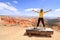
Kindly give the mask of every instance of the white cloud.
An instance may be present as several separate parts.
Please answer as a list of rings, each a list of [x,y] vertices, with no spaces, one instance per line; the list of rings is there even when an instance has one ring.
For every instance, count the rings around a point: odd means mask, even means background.
[[[60,17],[60,9],[56,9],[55,12],[56,12],[56,16]]]
[[[54,11],[59,12],[60,12],[60,9],[57,9]]]
[[[6,4],[11,5],[11,3],[10,2],[6,2]]]
[[[9,13],[12,15],[12,14],[16,14],[19,15],[20,13],[17,8],[15,8],[14,6],[11,5],[10,3],[8,4],[0,2],[0,10],[1,10],[0,13],[6,14],[4,12],[6,12],[7,15]],[[9,5],[10,4],[10,5]],[[1,12],[2,11],[2,12]]]
[[[57,14],[55,15],[59,17],[60,17],[60,13],[59,13]]]
[[[55,13],[52,15],[55,15],[55,17],[60,17],[60,9],[55,9],[53,12]]]
[[[17,11],[17,9],[15,7],[11,6],[8,5],[4,3],[0,3],[0,10],[2,8],[3,9],[7,9],[11,11]]]
[[[38,8],[31,8],[23,10],[25,11],[29,11],[36,10],[37,11],[41,9]]]
[[[53,12],[49,12],[43,16],[48,17],[60,17],[60,9],[56,9],[56,10],[51,11]],[[39,8],[31,8],[23,10],[27,12],[30,11],[34,10],[38,11],[41,9]]]
[[[16,0],[14,0],[13,3],[17,4],[19,2]]]

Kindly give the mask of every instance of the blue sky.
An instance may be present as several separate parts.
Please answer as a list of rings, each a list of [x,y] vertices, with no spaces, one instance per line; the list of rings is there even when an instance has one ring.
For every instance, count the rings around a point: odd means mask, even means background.
[[[34,12],[30,11],[33,10],[33,9],[37,11],[39,11],[42,7],[44,10],[45,11],[51,9],[52,9],[52,12],[49,12],[44,15],[44,17],[60,17],[60,0],[0,0],[0,15],[12,15],[25,16],[38,16],[38,14]]]

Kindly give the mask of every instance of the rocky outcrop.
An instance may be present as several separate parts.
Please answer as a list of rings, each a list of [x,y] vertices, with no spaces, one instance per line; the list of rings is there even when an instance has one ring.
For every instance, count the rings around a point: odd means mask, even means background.
[[[3,16],[1,17],[0,15],[1,22],[2,21],[3,21],[4,25],[9,25],[7,26],[16,25],[24,27],[33,26],[37,23],[37,19],[35,18],[26,18],[14,17],[7,16]]]

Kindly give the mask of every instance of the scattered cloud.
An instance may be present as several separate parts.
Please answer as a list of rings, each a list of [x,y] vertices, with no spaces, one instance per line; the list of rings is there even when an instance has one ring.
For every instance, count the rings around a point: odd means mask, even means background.
[[[54,18],[59,17],[60,17],[60,11],[59,13],[60,9],[56,9],[56,10],[51,11],[53,12],[49,12],[43,16],[45,17],[49,17],[53,18],[56,17]],[[40,11],[39,10],[41,9],[39,8],[30,8],[28,9],[23,10],[27,12],[28,12],[32,10]],[[31,11],[30,13],[32,13]],[[34,13],[34,15],[35,15],[35,14]]]
[[[56,9],[50,13],[49,16],[60,17],[60,9]],[[48,14],[47,13],[47,15],[48,15]]]
[[[6,2],[6,4],[11,5],[11,3],[10,2]]]
[[[12,5],[10,4],[12,3],[6,2],[7,3],[0,2],[0,16],[2,14],[7,15],[5,14],[12,15],[24,15],[22,14],[21,13],[17,8]],[[60,17],[60,9],[56,9],[56,10],[48,14],[45,15],[47,16],[54,17],[52,16],[56,17]],[[32,16],[36,14],[32,14],[30,11],[30,14],[26,13],[29,11],[35,10],[38,11],[41,9],[39,8],[30,8],[23,10],[26,11],[25,15],[26,14],[27,15],[32,15]],[[18,2],[17,1],[17,3],[18,3]],[[53,13],[53,14],[52,15],[52,13]]]
[[[57,9],[54,11],[59,12],[60,12],[60,9]]]
[[[8,5],[4,3],[0,3],[0,10],[2,8],[3,9],[7,9],[11,11],[17,11],[17,9],[15,7]]]
[[[14,0],[13,3],[17,4],[19,2],[16,0]]]
[[[23,10],[27,12],[29,11],[36,10],[37,11],[41,9],[39,8],[31,8]]]
[[[17,15],[15,14],[19,15],[20,13],[17,8],[16,8],[9,3],[8,4],[0,2],[0,13],[4,14],[11,14],[12,15],[14,14]],[[10,4],[10,5],[9,6],[9,4]],[[4,12],[5,12],[6,13],[4,13]]]

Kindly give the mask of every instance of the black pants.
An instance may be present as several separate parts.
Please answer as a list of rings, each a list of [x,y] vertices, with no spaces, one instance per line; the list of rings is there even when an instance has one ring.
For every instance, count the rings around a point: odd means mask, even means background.
[[[38,18],[37,28],[39,26],[40,20],[42,22],[43,26],[44,27],[45,27],[44,20],[43,18]]]

